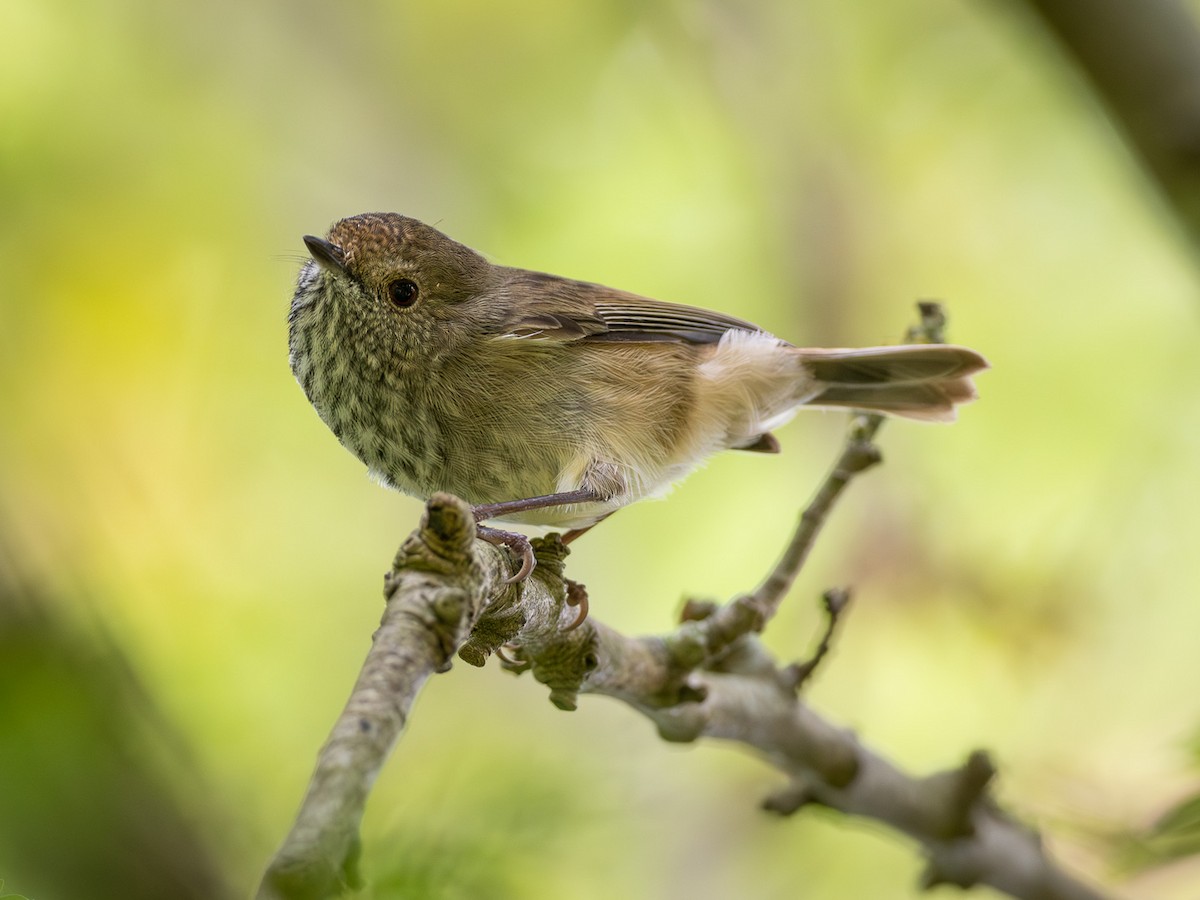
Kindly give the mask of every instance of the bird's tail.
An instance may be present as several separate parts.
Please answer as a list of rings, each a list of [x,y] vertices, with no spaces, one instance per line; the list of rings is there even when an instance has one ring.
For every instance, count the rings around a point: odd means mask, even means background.
[[[976,352],[961,346],[937,344],[923,344],[857,349],[805,349],[801,351],[803,360],[822,388],[806,405],[853,408],[927,421],[952,421],[955,417],[955,405],[975,399],[976,392],[970,376],[988,367],[986,360]]]

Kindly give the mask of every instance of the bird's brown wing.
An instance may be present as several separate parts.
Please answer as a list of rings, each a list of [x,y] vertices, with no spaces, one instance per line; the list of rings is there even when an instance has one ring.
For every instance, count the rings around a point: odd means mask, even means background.
[[[730,330],[762,331],[751,323],[713,311],[656,300],[590,283],[580,282],[539,273],[515,270],[509,288],[522,299],[520,304],[514,304],[514,314],[501,326],[506,336],[556,341],[629,342],[676,341],[699,344],[715,343]]]

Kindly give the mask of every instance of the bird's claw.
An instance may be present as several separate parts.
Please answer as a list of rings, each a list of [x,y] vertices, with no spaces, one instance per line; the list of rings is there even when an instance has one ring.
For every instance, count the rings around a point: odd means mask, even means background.
[[[564,629],[564,633],[575,630],[587,619],[589,611],[589,600],[585,585],[570,579],[563,579],[567,590],[566,601],[569,606],[578,608],[578,613],[576,619]]]
[[[532,547],[528,538],[522,534],[489,527],[482,525],[477,525],[477,536],[496,546],[504,546],[508,548],[521,558],[521,564],[517,572],[504,580],[504,584],[512,584],[524,581],[534,570],[536,566],[536,561]]]

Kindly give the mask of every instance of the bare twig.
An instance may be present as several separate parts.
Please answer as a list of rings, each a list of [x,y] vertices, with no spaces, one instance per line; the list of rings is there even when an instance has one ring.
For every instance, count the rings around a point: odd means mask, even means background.
[[[842,615],[850,601],[851,593],[848,588],[832,588],[823,593],[822,600],[827,618],[825,630],[814,654],[807,660],[793,664],[786,670],[789,676],[794,682],[793,688],[798,691],[813,674],[832,648],[832,639]]]
[[[854,477],[882,461],[882,456],[871,440],[881,421],[881,417],[873,416],[856,416],[851,436],[814,498],[806,508],[791,541],[773,570],[751,595],[751,599],[764,611],[764,621],[773,617],[783,599],[790,590],[833,506]]]
[[[854,417],[848,438],[838,458],[813,499],[804,510],[799,524],[788,546],[771,572],[750,597],[764,611],[764,621],[770,619],[792,586],[833,506],[854,477],[882,461],[882,456],[873,441],[886,418],[877,414],[859,414]],[[918,303],[919,322],[905,332],[906,341],[914,343],[943,343],[946,318],[943,307],[936,300],[923,300]]]

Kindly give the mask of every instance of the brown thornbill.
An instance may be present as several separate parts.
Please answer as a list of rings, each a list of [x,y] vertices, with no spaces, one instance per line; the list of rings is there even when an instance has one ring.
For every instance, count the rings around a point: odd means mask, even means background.
[[[290,366],[313,406],[343,444],[385,484],[422,499],[440,490],[456,494],[475,506],[477,522],[490,519],[584,530],[620,507],[662,492],[716,452],[727,449],[777,452],[772,431],[802,406],[852,408],[929,421],[950,421],[956,405],[976,396],[969,376],[988,365],[971,349],[950,345],[914,345],[851,349],[798,348],[744,321],[721,313],[659,301],[603,286],[493,263],[416,219],[387,213],[353,216],[335,223],[326,238],[304,237],[311,256],[301,270],[289,317]],[[516,578],[526,577],[534,562],[524,536],[480,526],[480,536],[515,547],[525,558]]]

